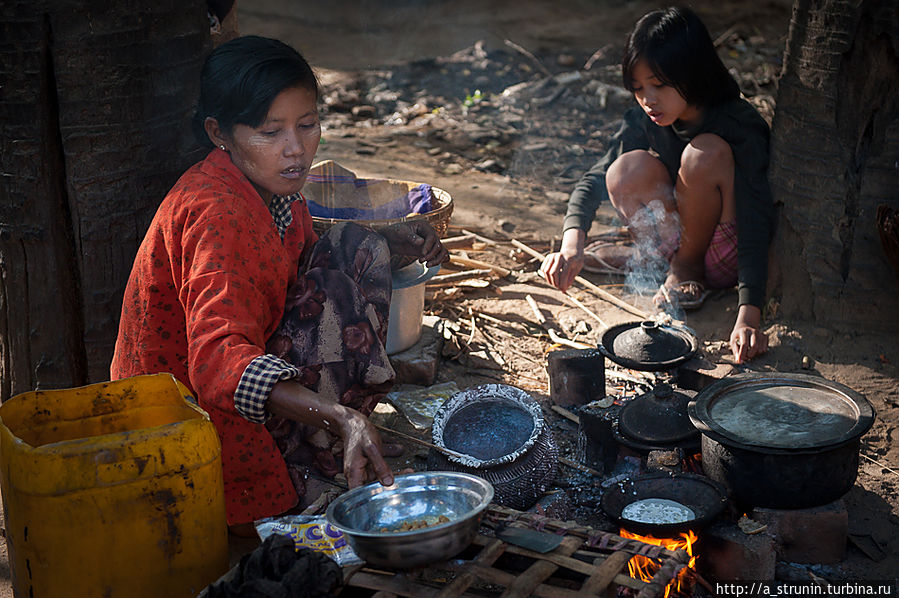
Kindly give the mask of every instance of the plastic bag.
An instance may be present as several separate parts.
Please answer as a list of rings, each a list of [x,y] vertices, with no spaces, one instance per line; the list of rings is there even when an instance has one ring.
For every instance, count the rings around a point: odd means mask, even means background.
[[[258,535],[263,542],[271,534],[278,534],[290,537],[294,542],[297,549],[304,547],[327,555],[343,567],[365,562],[357,556],[348,543],[343,533],[330,525],[324,516],[292,515],[286,515],[258,520],[254,524]]]

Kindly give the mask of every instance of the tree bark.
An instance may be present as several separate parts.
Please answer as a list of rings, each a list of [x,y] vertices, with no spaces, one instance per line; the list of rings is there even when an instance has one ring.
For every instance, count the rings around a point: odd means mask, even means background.
[[[0,47],[0,169],[3,175],[0,185],[0,400],[36,388],[70,387],[108,379],[108,367],[117,332],[123,291],[138,245],[162,197],[187,166],[199,157],[188,123],[194,109],[202,58],[210,44],[205,2],[165,0],[146,4],[131,0],[110,3],[85,0],[54,2],[11,0],[0,5],[3,43]]]
[[[899,283],[887,262],[874,224],[877,205],[884,203],[899,208],[899,46],[899,8],[894,0],[795,0],[772,129],[770,182],[781,213],[773,251],[773,290],[787,316],[815,321],[834,330],[899,331],[899,320],[895,316],[899,301]]]

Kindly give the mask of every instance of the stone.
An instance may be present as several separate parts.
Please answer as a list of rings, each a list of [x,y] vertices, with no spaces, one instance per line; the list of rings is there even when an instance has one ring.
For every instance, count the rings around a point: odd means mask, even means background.
[[[395,384],[412,384],[424,386],[430,386],[436,381],[441,352],[443,347],[443,320],[436,316],[424,315],[422,323],[422,335],[418,342],[410,348],[390,356],[390,362],[396,373]]]
[[[739,581],[743,580],[762,581],[774,581],[777,558],[774,538],[766,533],[746,534],[734,524],[725,522],[718,522],[699,532],[699,539],[696,545],[696,550],[699,557],[697,563],[698,571],[712,581]]]
[[[754,508],[753,519],[768,526],[767,533],[774,538],[777,555],[780,560],[797,563],[812,564],[836,564],[844,558],[849,529],[848,512],[843,500],[839,499],[826,505],[803,509],[782,509]]]

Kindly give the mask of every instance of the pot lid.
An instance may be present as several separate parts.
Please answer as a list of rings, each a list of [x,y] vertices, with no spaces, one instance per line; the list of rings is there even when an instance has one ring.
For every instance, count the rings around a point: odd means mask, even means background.
[[[687,406],[692,397],[680,392],[675,392],[669,384],[657,384],[652,390],[629,401],[622,407],[619,417],[619,431],[623,436],[650,446],[671,446],[699,440],[699,432],[688,417]]]
[[[409,265],[392,271],[392,287],[394,290],[408,288],[424,283],[438,273],[440,269],[440,264],[430,267],[420,262],[416,261]]]
[[[856,440],[872,426],[874,417],[873,408],[863,395],[841,384],[814,376],[799,374],[758,373],[737,375],[720,380],[700,392],[688,408],[689,416],[698,429],[720,442],[759,448],[782,449],[818,449]]]
[[[695,335],[685,327],[666,325],[650,320],[645,320],[620,324],[609,328],[602,334],[601,347],[607,357],[618,364],[631,369],[651,371],[672,369],[692,358],[698,348]]]

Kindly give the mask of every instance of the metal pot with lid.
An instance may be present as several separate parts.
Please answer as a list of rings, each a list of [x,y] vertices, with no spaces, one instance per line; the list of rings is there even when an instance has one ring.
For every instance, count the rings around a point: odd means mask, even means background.
[[[676,390],[667,384],[661,383],[654,386],[652,390],[629,401],[622,407],[617,422],[612,425],[616,440],[628,447],[641,452],[647,452],[653,450],[668,450],[679,448],[689,451],[698,451],[700,447],[700,433],[693,424],[687,413],[688,404],[695,394],[689,391]]]
[[[612,361],[626,368],[645,371],[671,370],[686,362],[694,356],[698,348],[698,344],[695,334],[686,327],[664,324],[651,320],[629,322],[610,327],[603,333],[599,349]]]
[[[823,505],[838,499],[851,489],[857,478],[860,438],[873,425],[874,409],[863,395],[843,385],[819,377],[801,374],[752,373],[732,376],[719,381],[702,390],[688,406],[689,417],[702,434],[702,460],[705,473],[726,486],[741,505],[785,509],[797,509]]]

